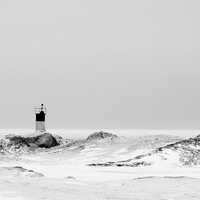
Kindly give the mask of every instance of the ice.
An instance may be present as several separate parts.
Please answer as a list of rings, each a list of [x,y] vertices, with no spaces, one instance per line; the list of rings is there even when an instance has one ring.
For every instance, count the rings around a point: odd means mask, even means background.
[[[124,138],[111,143],[109,140],[102,140],[101,142],[77,143],[84,147],[79,149],[79,145],[67,148],[65,145],[47,150],[42,149],[31,153],[29,152],[19,155],[16,159],[14,154],[10,155],[0,155],[1,160],[0,165],[0,200],[62,200],[66,199],[75,200],[131,200],[135,199],[142,200],[189,200],[200,199],[199,184],[200,186],[200,168],[198,165],[188,166],[181,165],[179,160],[180,152],[169,148],[161,152],[140,158],[144,161],[154,163],[146,167],[118,167],[114,166],[106,167],[92,167],[87,165],[92,162],[114,162],[131,159],[139,155],[147,154],[153,151],[157,147],[169,144],[181,139],[177,137],[147,134],[146,136],[136,136],[132,137],[127,140]],[[188,148],[198,150],[198,146],[194,146],[189,144]],[[26,136],[26,130],[22,133]],[[126,162],[132,163],[132,160]],[[9,131],[9,133],[16,133]]]

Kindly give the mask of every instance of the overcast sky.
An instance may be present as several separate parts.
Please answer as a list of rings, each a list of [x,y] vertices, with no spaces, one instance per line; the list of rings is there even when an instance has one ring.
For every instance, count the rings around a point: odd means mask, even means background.
[[[108,128],[119,128],[123,129],[138,128],[159,128],[169,129],[200,128],[200,27],[199,23],[200,15],[200,0],[63,0],[0,0],[0,7],[0,128],[34,128],[34,116],[33,107],[42,103],[46,104],[48,109],[47,125],[51,128],[95,128],[99,129]]]

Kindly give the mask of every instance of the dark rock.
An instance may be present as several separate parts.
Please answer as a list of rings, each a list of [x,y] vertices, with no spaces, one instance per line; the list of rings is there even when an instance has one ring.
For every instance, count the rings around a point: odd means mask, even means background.
[[[125,161],[121,161],[119,162],[112,162],[100,163],[96,163],[88,164],[88,166],[92,166],[97,167],[95,166],[104,167],[140,167],[149,166],[152,164],[144,161],[139,162],[127,163]]]
[[[55,138],[54,137],[54,136],[49,133],[46,133],[32,137],[13,136],[8,136],[5,138],[9,140],[9,142],[8,146],[14,146],[16,148],[27,147],[31,147],[50,148],[59,145],[59,144]]]
[[[6,139],[9,139],[10,143],[8,144],[11,146],[29,146],[29,145],[26,138],[25,138],[21,136],[7,136]]]
[[[45,133],[36,137],[35,138],[35,145],[36,143],[39,147],[44,148],[49,148],[59,145],[55,138],[50,134],[49,133]]]

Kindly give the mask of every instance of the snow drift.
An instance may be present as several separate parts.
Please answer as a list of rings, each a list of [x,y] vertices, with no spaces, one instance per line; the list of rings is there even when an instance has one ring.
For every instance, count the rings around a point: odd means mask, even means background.
[[[99,163],[92,163],[88,165],[91,166],[115,166],[120,167],[124,166],[135,167],[141,166],[162,165],[172,165],[189,166],[200,165],[200,135],[197,136],[193,138],[192,138],[181,140],[177,142],[165,145],[157,148],[147,153],[135,156],[135,157],[127,159],[128,160],[122,160],[115,162],[109,161],[111,162]]]

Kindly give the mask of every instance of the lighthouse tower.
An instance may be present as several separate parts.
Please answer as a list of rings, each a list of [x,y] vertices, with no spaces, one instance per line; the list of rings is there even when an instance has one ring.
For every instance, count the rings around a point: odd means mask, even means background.
[[[37,108],[35,108],[36,122],[35,126],[36,132],[42,132],[46,131],[45,125],[46,109],[42,103],[41,106]]]

